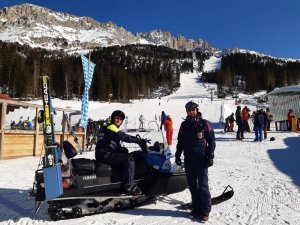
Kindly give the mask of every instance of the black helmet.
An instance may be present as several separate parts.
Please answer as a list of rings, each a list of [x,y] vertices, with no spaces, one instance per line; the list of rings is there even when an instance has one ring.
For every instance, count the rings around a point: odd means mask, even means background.
[[[198,112],[198,104],[194,103],[196,102],[190,101],[188,103],[187,102],[185,106],[186,110],[187,111],[188,111],[196,108]]]
[[[115,116],[118,116],[122,118],[123,121],[125,119],[125,115],[123,111],[117,110],[116,110],[112,112],[111,117],[111,121],[113,121]]]

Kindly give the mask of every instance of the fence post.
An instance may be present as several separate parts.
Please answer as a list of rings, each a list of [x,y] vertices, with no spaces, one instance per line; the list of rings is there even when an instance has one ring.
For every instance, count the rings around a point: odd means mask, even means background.
[[[0,160],[2,159],[4,148],[5,131],[6,112],[7,108],[7,103],[2,103],[1,106],[1,116],[0,120],[1,118],[0,125],[1,132],[0,141]]]

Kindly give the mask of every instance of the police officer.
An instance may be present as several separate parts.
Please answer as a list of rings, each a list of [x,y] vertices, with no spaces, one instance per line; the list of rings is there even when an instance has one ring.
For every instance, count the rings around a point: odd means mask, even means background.
[[[146,144],[147,140],[128,135],[125,133],[119,130],[119,128],[122,124],[125,118],[125,113],[119,110],[115,110],[111,115],[111,123],[107,124],[106,126],[102,126],[99,134],[99,138],[97,143],[96,148],[95,156],[97,161],[111,165],[121,166],[122,172],[122,187],[125,193],[135,195],[141,194],[141,190],[138,186],[134,184],[134,180],[135,164],[134,159],[132,155],[128,153],[128,149],[121,146],[121,141],[129,143],[135,143],[139,144],[144,152],[147,152],[147,146]]]
[[[199,218],[203,221],[207,221],[209,218],[209,214],[211,210],[211,197],[208,184],[208,167],[213,165],[214,152],[215,148],[215,138],[214,131],[211,126],[209,121],[202,119],[198,112],[198,104],[191,101],[185,105],[187,116],[185,120],[181,124],[178,135],[178,141],[175,156],[177,166],[182,164],[180,157],[183,151],[184,157],[184,163],[188,185],[191,193],[192,203],[192,210],[190,214],[191,218]]]

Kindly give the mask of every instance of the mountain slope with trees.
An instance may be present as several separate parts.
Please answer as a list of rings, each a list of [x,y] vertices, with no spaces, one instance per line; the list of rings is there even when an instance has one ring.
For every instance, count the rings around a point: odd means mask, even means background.
[[[190,51],[180,51],[161,46],[145,45],[129,45],[125,46],[116,46],[96,49],[91,54],[91,59],[96,65],[94,76],[90,91],[91,99],[98,100],[107,100],[109,94],[113,94],[113,99],[119,101],[127,101],[138,98],[139,96],[152,97],[154,92],[159,90],[159,95],[165,95],[170,93],[179,87],[179,73],[185,71],[193,71],[193,60],[197,59],[200,70],[203,66],[203,63],[210,55],[198,52],[194,54]],[[56,97],[63,98],[80,97],[84,89],[83,73],[80,56],[68,55],[61,52],[52,52],[41,49],[33,49],[27,46],[22,46],[18,44],[0,42],[0,84],[1,92],[5,93],[15,98],[36,97],[40,97],[39,78],[43,73],[50,77],[53,88],[53,93]]]
[[[262,90],[270,91],[277,87],[281,87],[291,85],[296,85],[300,83],[300,60],[295,60],[293,61],[246,53],[234,53],[232,54],[228,54],[222,57],[221,62],[221,67],[220,71],[204,72],[203,75],[207,81],[217,83],[219,91],[220,90],[225,87],[231,87],[237,90],[248,93],[253,93]]]

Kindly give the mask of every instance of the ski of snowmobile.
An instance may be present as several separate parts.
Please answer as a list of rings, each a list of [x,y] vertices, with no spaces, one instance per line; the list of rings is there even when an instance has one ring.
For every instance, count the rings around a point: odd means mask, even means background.
[[[51,203],[53,201],[70,200],[74,200],[79,199],[77,200],[84,199],[94,199],[100,201],[104,201],[110,199],[121,199],[132,198],[136,198],[145,197],[145,195],[144,194],[138,195],[130,195],[122,194],[116,195],[118,194],[114,194],[110,195],[106,195],[100,196],[95,195],[87,196],[69,197],[63,197],[51,199]]]
[[[37,213],[39,211],[42,201],[37,201],[35,205],[35,209],[34,212]]]
[[[212,205],[216,205],[224,202],[228,200],[233,197],[234,193],[234,191],[233,189],[229,184],[224,190],[222,194],[216,197],[214,197],[211,199],[211,203]],[[178,209],[182,209],[184,210],[191,209],[191,203],[184,203],[179,206]]]
[[[112,211],[117,211],[135,207],[143,204],[153,197],[142,195],[128,195],[118,196],[112,195],[114,196],[100,197],[95,197],[89,196],[85,198],[60,199],[55,199],[49,202],[49,207],[48,212],[51,219],[55,221],[65,219],[82,217],[83,216],[95,214],[104,213]]]

